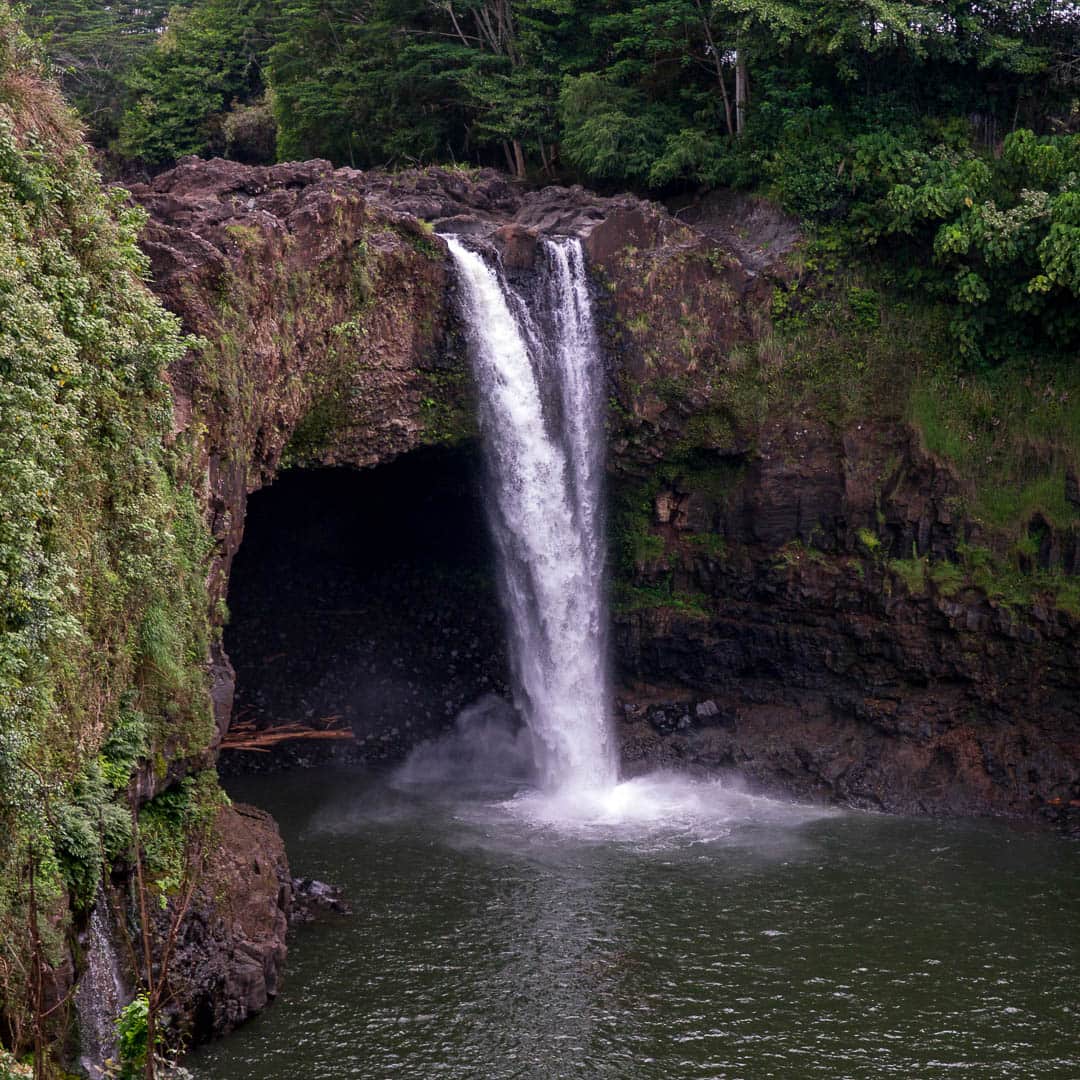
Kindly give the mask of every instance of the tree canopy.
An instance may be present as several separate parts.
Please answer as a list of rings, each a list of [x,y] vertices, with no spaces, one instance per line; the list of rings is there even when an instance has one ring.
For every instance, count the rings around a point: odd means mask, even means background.
[[[253,161],[318,156],[362,168],[445,162],[501,165],[520,178],[561,178],[661,195],[724,184],[765,190],[805,222],[899,257],[919,286],[957,307],[953,327],[965,356],[986,363],[1035,341],[1070,349],[1080,330],[1067,310],[1079,295],[1076,148],[1080,126],[1080,8],[1071,0],[681,0],[176,0],[117,0],[32,0],[28,14],[95,137],[128,167],[160,168],[188,153],[218,153]]]

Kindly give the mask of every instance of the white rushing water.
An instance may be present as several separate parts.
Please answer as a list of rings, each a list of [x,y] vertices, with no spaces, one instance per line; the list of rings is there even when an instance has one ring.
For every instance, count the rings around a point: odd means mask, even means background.
[[[106,1075],[104,1064],[107,1059],[115,1058],[117,1045],[116,1020],[125,1001],[125,995],[118,962],[110,935],[104,893],[100,892],[90,917],[86,942],[86,967],[74,992],[80,1038],[80,1067],[88,1077],[102,1077]]]
[[[495,537],[517,701],[539,748],[538,765],[546,787],[567,790],[610,789],[618,779],[609,719],[601,498],[603,462],[602,400],[603,373],[586,281],[583,253],[577,240],[545,241],[546,273],[529,300],[510,285],[500,271],[453,237],[446,238],[458,270],[461,300],[480,397],[479,418],[490,474],[490,516]]]

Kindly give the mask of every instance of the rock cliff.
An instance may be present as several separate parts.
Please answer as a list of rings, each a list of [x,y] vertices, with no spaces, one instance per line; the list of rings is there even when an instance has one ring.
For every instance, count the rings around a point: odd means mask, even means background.
[[[235,804],[220,811],[215,824],[215,844],[179,932],[170,966],[172,1024],[187,1043],[225,1034],[275,1000],[282,983],[286,953],[285,937],[294,894],[280,834],[271,816],[253,807]]]
[[[848,359],[851,370],[796,372],[771,331],[772,296],[789,282],[797,231],[761,201],[732,199],[688,206],[676,215],[631,197],[603,199],[577,188],[524,191],[493,171],[423,170],[385,176],[309,163],[262,168],[190,160],[132,194],[152,215],[144,237],[159,294],[205,342],[173,371],[178,427],[200,427],[205,497],[219,551],[212,593],[223,598],[229,561],[240,540],[246,494],[270,479],[282,461],[375,465],[419,446],[470,438],[469,383],[454,326],[451,278],[437,229],[465,232],[493,244],[512,272],[528,273],[542,232],[581,235],[596,274],[611,360],[611,468],[616,546],[616,638],[628,759],[734,767],[771,788],[903,812],[1064,814],[1080,794],[1080,720],[1076,706],[1077,619],[1045,598],[1019,604],[994,592],[964,561],[985,536],[963,511],[962,479],[925,449],[897,406],[896,368],[872,357]],[[1055,532],[1043,555],[1069,574],[1080,562],[1080,531]]]

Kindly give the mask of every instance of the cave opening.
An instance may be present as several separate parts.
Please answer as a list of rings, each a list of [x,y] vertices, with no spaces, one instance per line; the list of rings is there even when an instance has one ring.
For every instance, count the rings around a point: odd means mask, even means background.
[[[487,693],[506,694],[506,663],[490,539],[483,511],[478,455],[471,449],[426,449],[370,469],[329,468],[288,470],[249,498],[243,541],[234,561],[228,589],[229,618],[223,642],[237,674],[232,731],[258,731],[295,724],[318,728],[352,729],[356,741],[296,741],[281,748],[292,756],[309,760],[334,755],[362,761],[395,760],[416,743],[448,726],[463,707]],[[227,755],[240,767],[262,755]]]

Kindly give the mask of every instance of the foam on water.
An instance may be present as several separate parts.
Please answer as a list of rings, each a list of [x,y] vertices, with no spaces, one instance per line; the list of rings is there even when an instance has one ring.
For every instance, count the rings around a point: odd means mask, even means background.
[[[706,841],[726,837],[733,829],[749,826],[796,826],[836,812],[822,807],[796,804],[749,793],[735,778],[698,779],[670,771],[661,771],[623,781],[607,789],[564,789],[556,792],[524,791],[501,805],[507,812],[533,826],[601,841],[639,841],[648,837],[673,841]]]
[[[643,845],[649,849],[722,840],[743,829],[796,827],[840,811],[787,802],[749,792],[739,777],[697,778],[666,769],[606,786],[566,785],[553,789],[538,786],[531,766],[532,738],[504,701],[489,695],[462,711],[450,732],[415,748],[390,779],[391,787],[408,798],[437,799],[454,819],[485,830],[496,829],[510,835],[527,835],[541,845],[564,838],[587,842]]]

